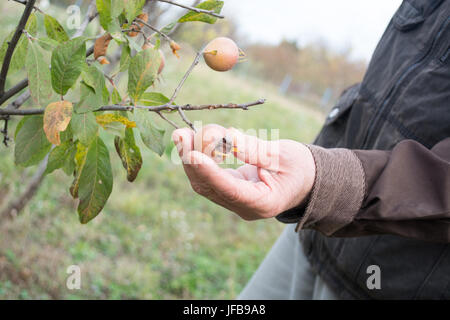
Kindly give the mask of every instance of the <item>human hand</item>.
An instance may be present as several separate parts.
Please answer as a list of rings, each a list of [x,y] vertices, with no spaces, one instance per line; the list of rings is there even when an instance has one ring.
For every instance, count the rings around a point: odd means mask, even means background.
[[[215,125],[208,125],[196,134],[190,129],[186,128],[175,130],[172,136],[182,160],[185,171],[195,192],[224,207],[236,213],[245,220],[253,220],[273,217],[289,209],[299,205],[310,193],[314,183],[315,173],[315,166],[313,157],[309,149],[303,144],[290,140],[264,141],[253,136],[245,135],[234,128],[228,129]],[[229,148],[235,157],[247,163],[237,169],[222,168],[216,163],[223,159],[223,154],[217,151],[222,149],[221,141],[226,141]]]

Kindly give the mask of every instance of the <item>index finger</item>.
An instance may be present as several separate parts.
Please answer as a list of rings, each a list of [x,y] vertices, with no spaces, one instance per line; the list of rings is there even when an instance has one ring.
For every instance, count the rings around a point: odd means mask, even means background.
[[[278,141],[269,141],[263,140],[251,135],[247,135],[234,128],[227,129],[226,141],[232,145],[232,151],[235,156],[246,163],[262,168],[273,171],[279,171],[279,152],[280,147]]]

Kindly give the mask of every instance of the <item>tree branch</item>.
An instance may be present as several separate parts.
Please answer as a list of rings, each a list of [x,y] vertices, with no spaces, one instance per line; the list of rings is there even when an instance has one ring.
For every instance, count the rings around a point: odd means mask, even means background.
[[[31,98],[31,94],[29,90],[27,90],[23,93],[15,100],[10,104],[9,104],[7,108],[12,108],[17,109],[21,107],[27,100]]]
[[[12,1],[25,5],[27,5],[27,1],[25,0],[12,0]],[[35,6],[34,5],[33,9],[42,13],[44,12],[39,8],[40,7]]]
[[[201,50],[197,52],[196,57],[195,57],[193,62],[189,68],[176,88],[167,105],[172,105],[176,98],[179,92],[187,79],[192,72],[196,65],[198,65],[201,55],[203,51],[203,47]],[[191,121],[188,119],[183,110],[183,108],[179,107],[176,109],[183,120],[190,128],[196,132],[196,130]]]
[[[22,94],[14,101],[10,104],[8,105],[7,109],[17,109],[21,107],[31,96],[30,91],[28,90]],[[9,115],[0,115],[0,120],[9,120]]]
[[[188,10],[199,13],[204,13],[218,18],[222,19],[225,17],[222,15],[218,14],[213,11],[201,9],[199,8],[193,7],[175,2],[170,0],[158,0],[156,1],[162,2],[181,7]]]
[[[203,49],[201,49],[196,55],[193,62],[187,71],[178,85],[174,91],[173,95],[171,96],[170,100],[167,104],[167,105],[171,105],[175,100],[180,90],[189,76],[192,72],[196,65],[198,65]]]
[[[144,21],[141,19],[137,18],[136,21],[139,23],[141,23],[153,31],[165,38],[168,42],[172,42],[173,40],[166,34],[160,31],[160,30]]]
[[[162,112],[156,111],[157,114],[164,120],[170,124],[176,129],[179,129],[179,126],[174,122],[166,117]]]
[[[96,3],[95,1],[91,1],[88,8],[84,19],[83,22],[80,27],[73,36],[73,38],[76,38],[82,36],[90,22],[98,15],[98,13],[96,9]]]
[[[33,197],[38,189],[44,178],[48,160],[48,155],[39,165],[37,170],[32,177],[28,185],[25,190],[18,199],[12,201],[0,214],[0,219],[8,218],[9,219],[14,219],[23,209],[27,204]]]
[[[25,89],[28,85],[28,78],[25,78],[13,87],[11,88],[3,94],[0,98],[0,105],[1,105],[13,96],[20,92],[21,90]]]
[[[28,0],[26,4],[25,9],[20,20],[11,40],[8,44],[8,47],[4,59],[2,67],[0,74],[0,96],[3,97],[5,92],[6,79],[9,69],[13,53],[21,36],[34,7],[36,0]]]
[[[4,137],[3,139],[3,143],[7,148],[8,146],[8,142],[10,139],[8,135],[8,130],[9,116],[7,116],[3,119],[4,121],[4,127],[2,131],[0,132],[2,133]]]
[[[216,110],[217,109],[237,109],[248,110],[250,107],[264,104],[266,99],[261,99],[250,103],[240,104],[233,103],[225,104],[217,104],[195,105],[188,104],[182,105],[170,105],[148,106],[144,106],[136,105],[138,106],[110,105],[104,106],[94,111],[132,111],[134,108],[147,110],[151,112],[172,111],[179,111],[180,109],[184,111]],[[0,109],[0,115],[14,116],[18,116],[37,115],[44,114],[45,109],[15,109],[11,107]]]

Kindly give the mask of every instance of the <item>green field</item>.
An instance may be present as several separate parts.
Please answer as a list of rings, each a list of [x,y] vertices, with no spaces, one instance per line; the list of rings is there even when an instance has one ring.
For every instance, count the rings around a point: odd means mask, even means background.
[[[59,170],[46,178],[37,194],[20,216],[12,221],[0,221],[0,299],[82,299],[91,298],[114,299],[232,299],[239,293],[284,227],[274,219],[255,222],[248,222],[196,195],[190,188],[181,166],[172,163],[166,155],[160,158],[140,144],[144,159],[144,165],[135,183],[131,184],[126,181],[126,175],[118,157],[111,152],[111,156],[115,180],[113,194],[100,216],[87,225],[80,225],[76,211],[76,203],[70,196],[68,190],[72,179]],[[261,80],[247,79],[239,72],[216,73],[200,65],[188,80],[177,100],[181,103],[208,103],[247,102],[263,98],[269,99],[265,105],[254,107],[250,111],[224,110],[188,113],[191,119],[244,129],[280,129],[280,137],[309,143],[318,132],[323,116],[312,108],[278,95],[276,89]],[[0,204],[20,193],[33,171],[13,167],[13,147],[0,146]],[[164,73],[166,78],[155,88],[169,95],[188,66],[193,54],[185,51],[181,60],[170,59]],[[66,287],[66,268],[71,265],[80,265],[82,273],[81,290],[70,291]],[[105,141],[111,146],[112,136],[104,133]],[[160,119],[155,116],[155,121],[164,126]]]

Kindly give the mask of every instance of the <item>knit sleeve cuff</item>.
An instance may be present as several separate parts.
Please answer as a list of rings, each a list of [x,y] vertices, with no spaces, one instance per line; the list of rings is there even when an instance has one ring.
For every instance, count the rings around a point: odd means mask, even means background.
[[[331,235],[346,225],[351,223],[361,206],[365,195],[365,174],[361,162],[352,150],[344,149],[327,149],[312,145],[307,145],[314,157],[316,168],[316,175],[314,185],[304,212],[297,226],[296,231],[305,228],[317,230],[327,235]]]

